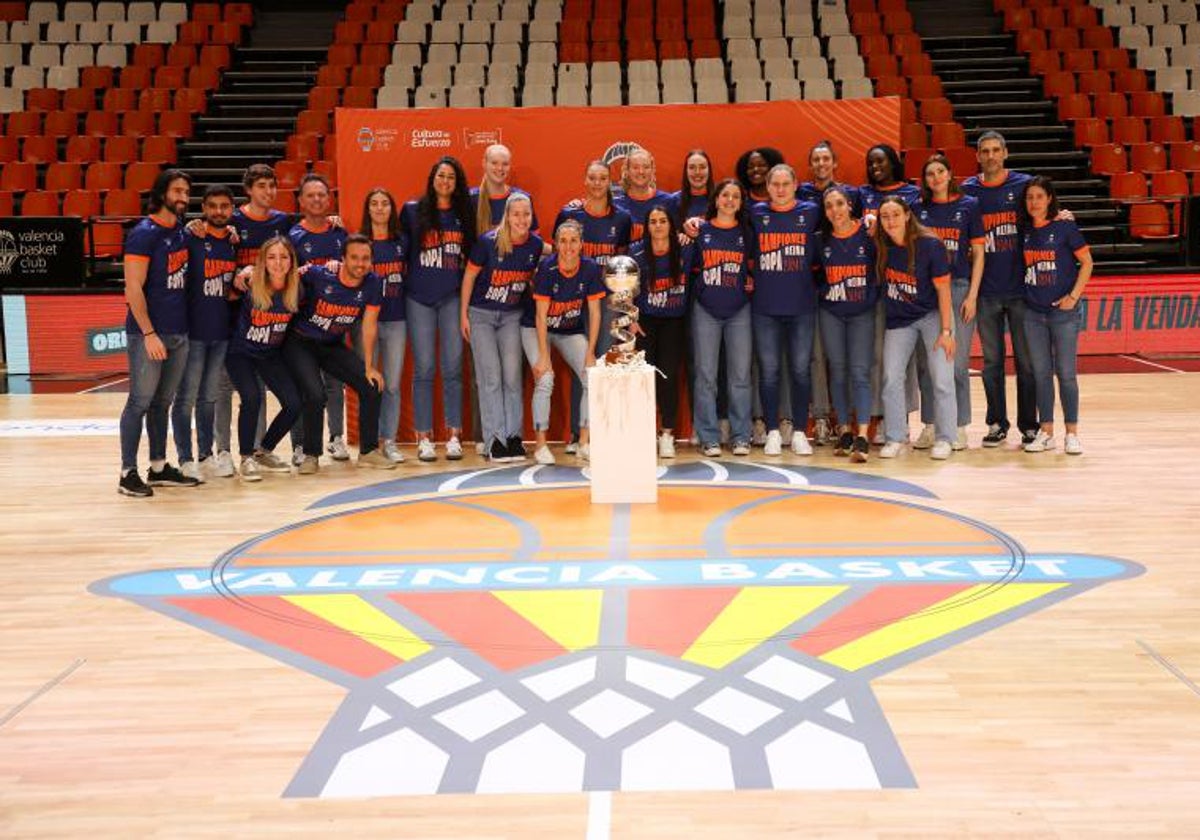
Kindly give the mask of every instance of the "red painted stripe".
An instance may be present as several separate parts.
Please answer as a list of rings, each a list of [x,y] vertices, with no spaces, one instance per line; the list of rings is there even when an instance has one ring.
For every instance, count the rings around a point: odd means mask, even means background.
[[[627,612],[628,642],[630,646],[656,651],[672,657],[681,657],[741,590],[735,586],[697,589],[639,589],[630,591]]]
[[[210,597],[167,599],[168,603],[308,657],[326,665],[359,677],[370,677],[399,664],[401,660],[355,635],[329,623],[279,597],[249,597],[236,601]],[[250,608],[242,605],[243,600]]]
[[[791,643],[796,650],[815,656],[820,656],[870,633],[886,625],[897,621],[970,588],[975,584],[945,584],[907,585],[886,585],[878,587]]]
[[[567,652],[563,647],[488,592],[393,594],[392,599],[429,622],[455,642],[471,650],[502,670],[515,670],[545,661]]]

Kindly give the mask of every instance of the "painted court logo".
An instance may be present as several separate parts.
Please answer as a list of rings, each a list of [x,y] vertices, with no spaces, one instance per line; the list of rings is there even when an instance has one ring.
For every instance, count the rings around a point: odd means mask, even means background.
[[[255,538],[224,553],[211,567],[157,570],[100,581],[93,592],[127,599],[346,687],[346,697],[285,792],[298,797],[626,790],[830,789],[912,787],[917,783],[870,687],[874,678],[1108,581],[1142,573],[1137,565],[1113,558],[1067,554],[1028,555],[1015,540],[984,524],[922,504],[931,494],[910,484],[846,471],[705,461],[663,469],[656,506],[592,505],[584,478],[576,468],[513,467],[398,479],[332,496],[317,503],[322,515]]]

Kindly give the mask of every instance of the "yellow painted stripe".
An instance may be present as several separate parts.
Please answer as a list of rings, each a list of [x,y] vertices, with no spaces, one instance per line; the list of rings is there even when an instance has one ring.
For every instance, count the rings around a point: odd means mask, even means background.
[[[846,590],[844,586],[820,587],[748,587],[739,592],[687,650],[682,658],[686,661],[712,668],[721,668],[747,653],[791,624]]]
[[[510,590],[493,592],[494,596],[567,650],[574,651],[594,646],[598,643],[603,591],[598,589],[582,590]]]
[[[907,651],[973,624],[1035,600],[1069,584],[1032,584],[1011,584],[988,591],[988,585],[982,585],[963,591],[908,618],[888,625],[833,650],[820,657],[823,661],[850,671],[854,671]]]
[[[324,620],[405,661],[409,661],[432,649],[430,644],[421,639],[410,629],[355,594],[332,594],[285,596],[285,600]]]

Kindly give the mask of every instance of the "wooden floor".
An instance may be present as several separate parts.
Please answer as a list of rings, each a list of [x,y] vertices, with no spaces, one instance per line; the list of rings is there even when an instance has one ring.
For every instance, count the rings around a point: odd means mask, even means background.
[[[469,838],[876,836],[1197,836],[1200,812],[1200,461],[1196,444],[1200,373],[1084,376],[1081,458],[979,449],[983,396],[977,392],[970,450],[941,465],[915,453],[889,463],[875,459],[858,471],[914,483],[937,496],[923,504],[986,524],[1020,542],[1028,551],[1114,556],[1144,567],[1146,573],[1104,584],[886,673],[871,684],[916,786],[874,790],[396,796],[330,799],[283,796],[345,696],[345,688],[129,601],[88,592],[98,580],[160,568],[207,567],[223,552],[252,537],[314,516],[306,507],[319,498],[393,477],[337,465],[312,478],[271,476],[257,487],[216,480],[197,490],[166,490],[150,501],[118,497],[116,436],[0,437],[0,716],[0,837],[200,837],[315,836]],[[124,394],[0,396],[0,421],[117,417]],[[774,463],[850,469],[825,448],[803,461],[788,454]],[[410,457],[404,476],[445,468],[420,466]]]

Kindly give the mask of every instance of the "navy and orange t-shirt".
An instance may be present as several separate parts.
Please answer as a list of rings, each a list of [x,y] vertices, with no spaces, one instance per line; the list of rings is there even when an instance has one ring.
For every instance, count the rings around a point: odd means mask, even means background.
[[[723,226],[713,219],[702,224],[695,242],[698,253],[698,264],[694,289],[697,301],[713,318],[726,319],[738,313],[749,301],[753,285],[749,272],[749,265],[753,256],[752,235],[740,225]]]
[[[709,196],[705,193],[695,193],[690,187],[669,194],[665,204],[665,208],[670,216],[676,220],[678,226],[682,227],[682,223],[692,218],[702,218],[706,215],[709,203]]]
[[[302,220],[291,228],[288,234],[296,250],[298,260],[300,265],[312,264],[322,266],[329,262],[341,259],[346,238],[348,234],[344,228],[332,226],[327,220],[318,226],[313,226],[306,220]]]
[[[510,186],[502,195],[489,195],[488,200],[490,216],[490,227],[498,226],[503,219],[504,210],[508,197],[514,192],[529,197],[532,212],[532,218],[531,231],[537,231],[539,227],[536,211],[533,207],[533,197],[524,190]],[[469,195],[472,206],[477,206],[480,192],[480,187],[472,187],[469,191]]]
[[[945,249],[940,239],[932,236],[921,236],[916,239],[914,267],[909,271],[909,250],[899,245],[889,245],[883,283],[885,291],[886,327],[892,329],[907,326],[939,308],[936,286],[950,283],[950,275]]]
[[[860,220],[843,236],[832,232],[819,235],[815,248],[822,278],[820,307],[842,318],[849,318],[873,309],[878,299],[879,287],[876,278],[876,247],[873,239]]]
[[[265,310],[255,309],[251,294],[244,294],[238,307],[229,347],[229,354],[262,358],[277,354],[284,341],[288,328],[295,314],[287,310],[284,304],[282,291],[272,294],[271,306]]]
[[[1021,172],[1009,170],[1004,180],[988,184],[979,176],[968,177],[961,185],[962,192],[979,199],[985,242],[985,260],[980,297],[1020,297],[1022,293],[1022,279],[1024,263],[1020,253],[1022,220],[1021,205],[1026,185],[1032,176]]]
[[[462,222],[452,209],[439,209],[439,228],[425,231],[424,235],[420,235],[418,201],[407,201],[401,213],[401,224],[409,243],[409,254],[406,296],[426,306],[433,306],[458,293],[460,289],[467,256],[464,252],[464,232]]]
[[[889,187],[882,188],[867,184],[858,188],[861,213],[875,213],[885,198],[892,196],[897,196],[911,207],[920,197],[920,190],[913,183],[899,182]]]
[[[816,287],[813,277],[813,240],[821,215],[819,207],[813,202],[793,202],[789,207],[774,210],[769,203],[757,203],[749,210],[749,220],[754,239],[754,288],[753,305],[755,313],[776,317],[791,317],[806,312],[814,312],[817,305]]]
[[[378,308],[381,303],[380,282],[369,273],[357,287],[344,284],[340,275],[336,275],[323,267],[313,265],[301,275],[301,299],[300,310],[293,324],[294,332],[306,338],[328,344],[340,343],[344,337],[362,317],[365,310],[370,307]]]
[[[405,321],[404,282],[407,257],[407,237],[402,233],[394,239],[382,238],[372,240],[372,272],[378,279],[380,283],[382,302],[379,318],[379,322]]]
[[[828,185],[824,188],[819,188],[813,181],[805,181],[798,186],[796,192],[796,198],[801,201],[811,201],[823,209],[824,191],[830,187],[835,185],[846,192],[851,207],[852,215],[857,216],[862,215],[862,202],[859,188],[850,185],[837,183]]]
[[[679,274],[672,277],[669,254],[647,253],[640,242],[631,249],[631,255],[639,265],[640,279],[640,289],[637,300],[637,305],[643,315],[660,318],[680,318],[686,315],[687,310],[689,279],[694,272],[696,261],[696,250],[692,242],[683,245],[680,254]]]
[[[604,299],[606,292],[603,280],[603,271],[598,263],[586,257],[581,258],[580,263],[573,272],[568,273],[560,266],[557,257],[552,255],[542,260],[536,271],[533,283],[533,301],[548,301],[547,320],[547,332],[558,334],[584,334],[587,301]],[[526,326],[536,326],[532,323]]]
[[[188,309],[186,287],[189,253],[184,237],[184,227],[180,224],[168,226],[161,224],[151,217],[145,217],[126,234],[124,255],[127,260],[143,261],[147,263],[147,271],[143,291],[154,332],[170,335],[188,335]],[[126,333],[133,335],[142,333],[130,310],[126,319]]]
[[[1025,265],[1024,288],[1026,301],[1031,309],[1044,314],[1055,310],[1055,302],[1071,293],[1078,276],[1077,258],[1089,251],[1089,246],[1075,222],[1064,220],[1056,220],[1034,225],[1024,233],[1023,252]]]
[[[507,256],[501,257],[496,246],[496,231],[489,231],[477,240],[470,255],[470,264],[480,270],[472,287],[470,306],[493,310],[512,310],[520,307],[531,286],[533,277],[543,253],[543,240],[535,234],[529,234],[525,241],[512,244],[512,250]]]
[[[239,239],[236,258],[239,266],[253,265],[257,259],[259,249],[268,240],[276,236],[286,236],[293,225],[293,217],[289,214],[273,209],[264,216],[257,216],[251,210],[249,204],[236,208],[231,217],[230,225],[237,231]]]
[[[922,200],[912,207],[919,222],[941,239],[945,247],[953,278],[969,278],[971,273],[971,247],[985,242],[978,200],[964,193],[944,201],[933,200],[927,203]]]
[[[630,241],[642,239],[646,218],[650,210],[659,205],[666,207],[670,197],[669,193],[656,189],[653,193],[644,198],[636,198],[625,193],[620,193],[614,197],[614,203],[618,209],[625,211],[630,216],[632,223],[630,235]]]
[[[612,255],[627,253],[631,241],[632,221],[628,213],[613,206],[609,206],[609,212],[604,215],[594,215],[583,206],[565,206],[559,213],[554,222],[554,232],[565,220],[572,219],[578,222],[582,228],[582,255],[593,259],[603,267]]]
[[[206,225],[204,236],[198,236],[186,230],[184,235],[188,250],[187,288],[189,337],[194,340],[210,342],[227,340],[230,333],[230,312],[228,296],[237,268],[235,247],[231,241],[229,228],[215,229]]]

